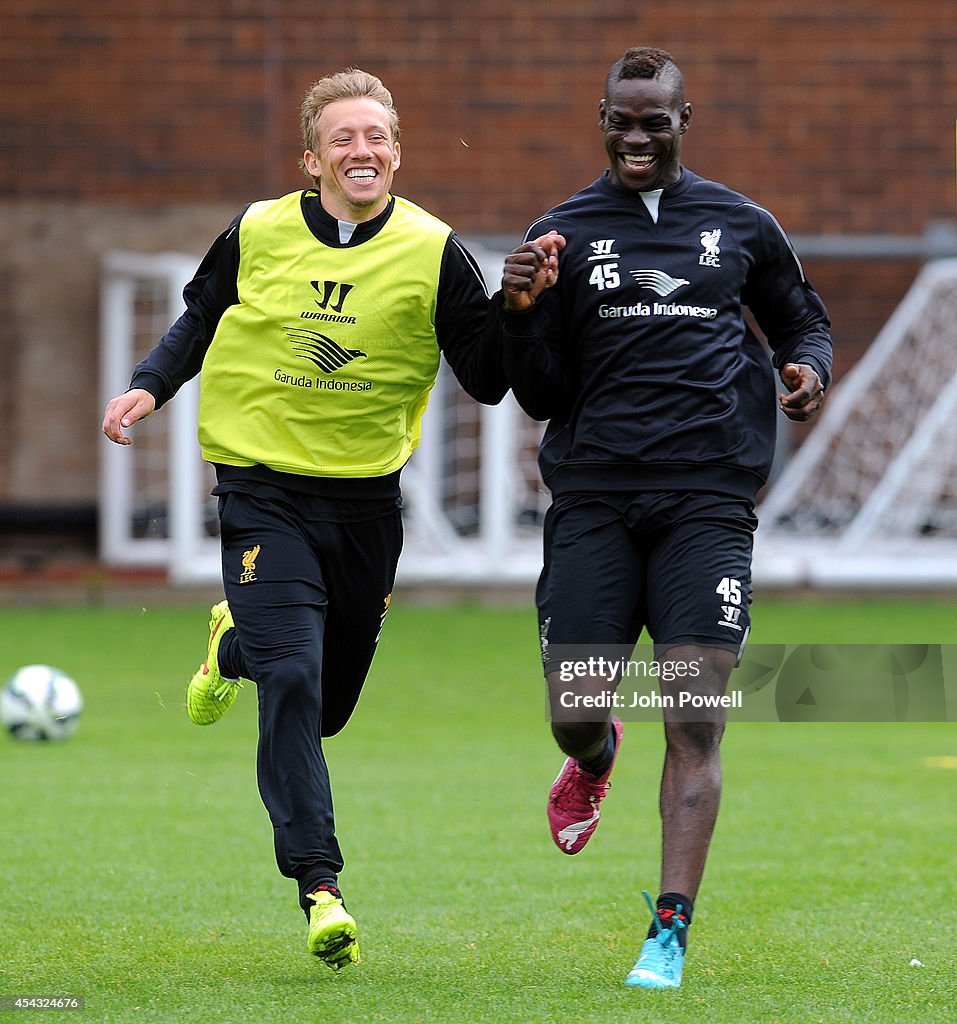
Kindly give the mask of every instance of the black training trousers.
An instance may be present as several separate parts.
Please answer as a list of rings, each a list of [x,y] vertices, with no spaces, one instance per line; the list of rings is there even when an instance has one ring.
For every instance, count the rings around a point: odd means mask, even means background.
[[[371,663],[390,598],[402,541],[402,525],[398,502],[316,501],[279,501],[231,491],[220,498],[224,590],[234,619],[239,658],[233,645],[229,652],[233,670],[257,684],[259,705],[258,785],[274,828],[276,860],[282,874],[298,881],[301,906],[308,911],[307,894],[323,883],[334,883],[344,863],[336,836],[330,781],[321,741],[342,729],[354,710]]]

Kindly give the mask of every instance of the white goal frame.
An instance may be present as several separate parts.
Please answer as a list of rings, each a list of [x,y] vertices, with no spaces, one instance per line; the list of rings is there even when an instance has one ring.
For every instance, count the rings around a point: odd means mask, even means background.
[[[891,318],[861,359],[829,395],[820,420],[788,463],[760,507],[754,566],[755,580],[769,584],[829,588],[906,589],[957,588],[957,259],[942,259],[926,263]]]

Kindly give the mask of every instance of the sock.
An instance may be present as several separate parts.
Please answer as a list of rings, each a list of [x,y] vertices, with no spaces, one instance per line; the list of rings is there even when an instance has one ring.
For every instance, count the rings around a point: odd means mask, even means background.
[[[678,904],[682,907],[679,918],[685,922],[686,927],[678,930],[677,939],[682,949],[687,947],[687,933],[690,926],[693,913],[693,901],[679,893],[669,892],[660,895],[656,901],[657,915],[664,929],[669,929],[674,923],[673,919],[677,911]],[[647,938],[655,938],[658,934],[658,929],[653,919],[648,932]]]
[[[238,648],[236,634],[234,629],[228,629],[221,639],[217,655],[217,659],[220,672],[224,679],[231,680],[239,679],[242,674],[237,668],[237,662],[241,660],[241,653]]]
[[[310,893],[328,892],[335,898],[341,900],[345,910],[345,902],[337,885],[333,882],[316,884]],[[307,920],[310,920],[310,910],[315,905],[308,895],[302,898],[302,908]]]
[[[311,893],[327,892],[337,899],[342,899],[342,895],[337,885],[329,883],[324,883],[316,886]]]
[[[615,730],[610,725],[604,750],[594,759],[587,761],[582,760],[578,762],[580,768],[589,774],[599,777],[607,771],[614,759],[615,745]]]

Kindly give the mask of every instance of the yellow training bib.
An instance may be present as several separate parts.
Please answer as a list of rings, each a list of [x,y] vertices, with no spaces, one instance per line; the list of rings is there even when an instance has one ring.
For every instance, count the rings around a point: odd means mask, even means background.
[[[372,477],[390,474],[405,464],[419,441],[421,420],[440,364],[434,322],[441,259],[452,228],[413,204],[397,197],[390,219],[372,239],[347,249],[326,246],[311,232],[302,215],[302,191],[250,205],[240,222],[239,302],[224,312],[202,366],[199,438],[205,460],[236,466],[262,464],[276,471],[311,476]]]

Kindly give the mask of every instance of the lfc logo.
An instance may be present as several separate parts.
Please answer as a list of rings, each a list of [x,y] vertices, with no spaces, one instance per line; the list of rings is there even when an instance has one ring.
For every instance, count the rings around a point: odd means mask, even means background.
[[[255,547],[244,552],[242,557],[243,571],[240,576],[238,582],[241,584],[252,582],[257,580],[256,571],[256,561],[261,549],[260,545],[256,545]]]
[[[383,604],[383,609],[380,615],[380,623],[378,632],[376,638],[376,644],[379,641],[386,617],[390,608],[392,601],[392,592],[385,596]]]
[[[709,231],[704,231],[700,232],[700,244],[705,251],[699,255],[699,265],[717,268],[721,266],[719,258],[720,254],[720,249],[718,244],[722,233],[720,228],[716,228]]]

